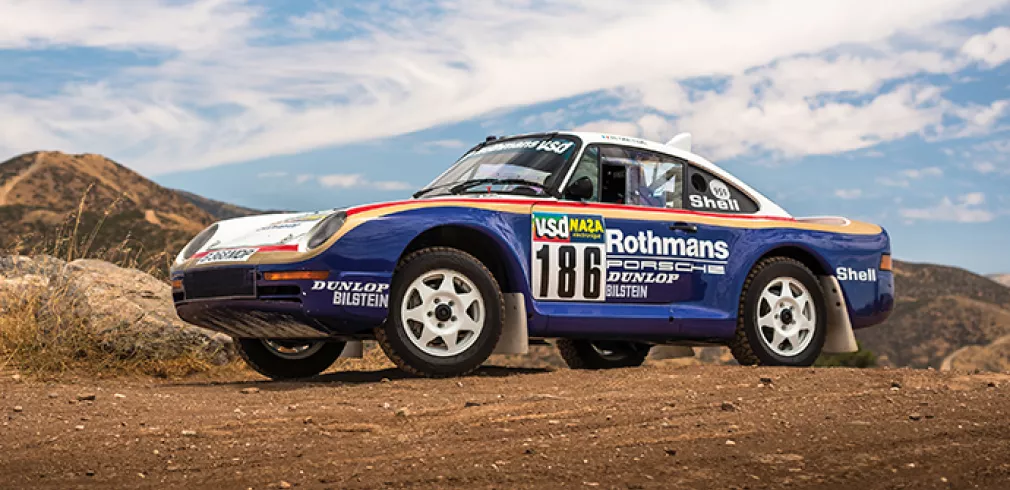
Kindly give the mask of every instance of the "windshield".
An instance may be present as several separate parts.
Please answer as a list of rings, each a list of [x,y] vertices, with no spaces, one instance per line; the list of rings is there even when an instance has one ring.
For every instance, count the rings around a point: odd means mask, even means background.
[[[450,169],[417,194],[438,194],[476,192],[487,192],[493,188],[495,192],[509,192],[539,195],[549,194],[552,187],[563,177],[563,173],[579,148],[578,140],[565,136],[539,136],[488,143],[466,154]]]

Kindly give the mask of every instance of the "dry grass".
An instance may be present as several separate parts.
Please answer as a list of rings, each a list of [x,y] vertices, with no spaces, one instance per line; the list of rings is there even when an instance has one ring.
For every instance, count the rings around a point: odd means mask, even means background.
[[[95,325],[84,293],[65,264],[80,258],[92,258],[105,260],[125,268],[137,268],[142,251],[128,235],[116,247],[94,248],[95,240],[115,204],[102,213],[97,225],[88,231],[83,229],[81,219],[86,210],[86,194],[81,199],[76,214],[59,227],[54,239],[39,242],[25,239],[15,248],[4,253],[0,282],[0,371],[14,369],[22,373],[45,378],[68,374],[96,376],[143,375],[163,377],[179,377],[198,373],[227,372],[236,369],[234,361],[221,365],[219,354],[195,345],[160,349],[136,349],[133,336],[140,334],[130,330],[130,325]],[[149,267],[148,273],[163,278],[171,259],[166,251],[166,267]],[[35,260],[19,260],[17,256],[29,256]]]

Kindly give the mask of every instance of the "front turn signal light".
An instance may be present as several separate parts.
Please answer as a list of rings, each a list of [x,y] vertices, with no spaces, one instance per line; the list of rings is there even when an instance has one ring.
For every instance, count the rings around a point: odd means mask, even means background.
[[[879,270],[883,271],[892,271],[892,259],[890,254],[882,254]]]
[[[172,289],[177,290],[181,290],[183,287],[183,283],[182,279],[174,279],[171,281],[171,285]]]
[[[280,281],[303,280],[326,280],[329,276],[329,271],[285,271],[283,272],[266,272],[262,275],[265,281]]]

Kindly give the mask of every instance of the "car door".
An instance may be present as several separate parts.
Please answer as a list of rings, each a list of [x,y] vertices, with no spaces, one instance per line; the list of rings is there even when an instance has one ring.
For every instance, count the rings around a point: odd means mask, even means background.
[[[558,335],[579,333],[606,336],[646,335],[664,337],[676,336],[670,304],[698,299],[706,284],[696,279],[700,274],[723,273],[728,244],[710,239],[707,225],[691,222],[690,215],[675,213],[684,206],[684,177],[687,163],[671,156],[636,148],[617,145],[592,145],[587,149],[569,181],[586,178],[594,182],[593,198],[576,205],[537,204],[533,210],[531,285],[535,301],[550,316],[549,330]]]

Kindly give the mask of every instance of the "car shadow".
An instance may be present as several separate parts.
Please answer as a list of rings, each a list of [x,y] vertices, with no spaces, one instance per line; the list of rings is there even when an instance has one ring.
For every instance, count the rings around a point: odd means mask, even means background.
[[[267,379],[243,380],[213,380],[183,381],[168,383],[168,386],[182,386],[187,387],[216,386],[253,387],[272,391],[298,388],[315,384],[340,384],[355,385],[384,383],[396,380],[422,380],[439,381],[435,379],[431,379],[414,376],[395,368],[373,371],[344,371],[330,372],[305,379],[277,381]],[[538,368],[495,366],[483,366],[467,376],[448,379],[461,380],[484,377],[506,377],[520,375],[549,373],[555,370],[550,368]]]

